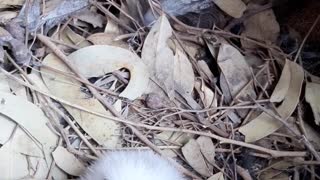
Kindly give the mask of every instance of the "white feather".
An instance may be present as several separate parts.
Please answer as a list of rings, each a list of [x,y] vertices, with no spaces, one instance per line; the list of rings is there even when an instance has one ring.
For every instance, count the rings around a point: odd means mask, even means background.
[[[176,170],[168,161],[151,151],[115,151],[108,153],[104,154],[103,157],[95,162],[80,179],[83,180],[184,180],[183,175]]]

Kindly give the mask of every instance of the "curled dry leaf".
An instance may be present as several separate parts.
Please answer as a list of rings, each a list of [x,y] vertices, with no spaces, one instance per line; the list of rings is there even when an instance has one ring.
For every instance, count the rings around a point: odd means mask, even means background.
[[[280,116],[283,120],[287,120],[293,112],[298,104],[301,91],[302,85],[304,78],[304,71],[302,67],[291,61],[287,60],[286,62],[286,66],[289,66],[290,72],[290,83],[288,91],[282,103],[276,110]],[[279,129],[283,124],[266,113],[264,112],[244,126],[240,127],[239,131],[245,135],[245,142],[253,142],[258,140],[264,137],[269,135]],[[287,82],[279,81],[278,84],[286,83]],[[283,72],[281,76],[282,76],[287,74]],[[280,78],[280,80],[284,80],[287,78]],[[277,91],[273,93],[279,94]]]
[[[182,147],[182,152],[187,161],[192,168],[196,171],[203,176],[208,177],[212,175],[212,173],[210,169],[209,169],[201,152],[199,145],[196,140],[192,139],[190,139],[189,142]]]
[[[226,13],[231,16],[235,18],[240,18],[243,14],[246,9],[247,8],[245,2],[244,4],[242,0],[214,0],[214,3],[221,9]]]
[[[320,84],[308,82],[306,86],[305,96],[306,100],[310,105],[312,109],[314,117],[315,123],[318,125],[320,125],[320,91],[319,93],[320,88]]]
[[[272,9],[264,11],[263,11],[251,16],[244,21],[244,25],[245,29],[242,33],[242,36],[245,36],[256,39],[269,42],[270,43],[275,43],[277,39],[280,32],[280,27],[277,21],[273,11]],[[257,45],[247,41],[243,39],[241,39],[241,43],[244,48],[253,48],[257,47]]]
[[[81,162],[71,153],[66,149],[61,146],[58,146],[52,154],[55,162],[57,165],[57,166],[70,175],[77,176],[78,176],[85,171],[85,167],[82,162]]]
[[[156,22],[153,26],[145,40],[142,52],[142,58],[143,62],[147,65],[148,69],[151,74],[151,77],[155,78],[161,87],[163,88],[171,100],[174,96],[174,65],[173,67],[174,59],[174,55],[172,51],[168,46],[167,41],[172,35],[172,29],[168,20],[164,14]]]
[[[1,0],[0,3],[0,8],[7,8],[11,6],[22,6],[24,4],[25,0]]]

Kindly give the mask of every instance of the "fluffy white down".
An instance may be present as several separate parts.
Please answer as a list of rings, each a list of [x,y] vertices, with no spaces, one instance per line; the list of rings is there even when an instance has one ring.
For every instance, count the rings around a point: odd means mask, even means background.
[[[79,180],[184,180],[183,175],[178,172],[168,161],[151,151],[117,151],[104,154],[103,157],[95,162]]]

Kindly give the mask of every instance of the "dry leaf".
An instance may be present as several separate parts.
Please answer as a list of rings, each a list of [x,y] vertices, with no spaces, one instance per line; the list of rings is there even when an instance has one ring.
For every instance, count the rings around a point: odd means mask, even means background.
[[[212,174],[207,165],[204,158],[201,153],[199,146],[199,144],[194,139],[190,139],[189,142],[182,147],[182,152],[187,161],[192,168],[196,171],[203,176],[208,177],[212,175]]]
[[[277,84],[273,92],[271,97],[270,98],[270,102],[279,102],[283,101],[289,89],[291,76],[290,68],[289,63],[286,63],[282,71],[282,73],[279,80],[280,83]]]
[[[77,176],[81,175],[85,170],[85,166],[71,153],[66,149],[61,146],[58,146],[52,154],[55,162],[57,165],[57,166],[70,175]]]
[[[69,55],[69,58],[75,67],[79,67],[78,68],[81,74],[88,78],[93,77],[99,77],[112,72],[118,70],[122,68],[126,68],[130,73],[130,80],[126,88],[121,92],[119,96],[127,98],[133,100],[140,97],[145,92],[148,85],[149,79],[149,73],[146,67],[138,56],[127,50],[122,48],[112,46],[102,45],[96,45],[85,48],[83,48]]]
[[[47,125],[49,121],[42,111],[38,107],[31,103],[17,96],[12,95],[8,93],[0,92],[1,105],[0,109],[0,113],[5,115],[18,124],[25,130],[18,129],[14,132],[16,133],[9,142],[6,143],[2,148],[6,147],[11,151],[6,153],[13,154],[20,153],[34,156],[41,165],[41,169],[37,170],[36,177],[43,178],[46,176],[42,176],[47,173],[50,165],[52,161],[51,154],[53,148],[56,147],[58,141],[58,137],[51,131]],[[21,169],[23,164],[22,160],[16,159],[18,161],[14,161],[11,158],[10,162],[16,165],[21,163]],[[19,174],[18,169],[15,168],[15,174]],[[47,163],[47,164],[44,163],[43,154],[45,158]],[[32,117],[32,123],[30,123],[30,119],[27,117]],[[12,166],[7,166],[8,172]],[[1,153],[1,159],[8,157],[2,157],[2,151]],[[27,136],[25,132],[26,132],[31,136]],[[20,172],[25,172],[22,168]],[[13,155],[17,157],[19,155]],[[24,159],[25,163],[26,161],[25,157]]]
[[[181,94],[182,95],[191,95],[192,92],[194,87],[194,75],[192,65],[187,57],[181,50],[177,49],[174,57],[174,86],[175,90]]]
[[[224,180],[224,174],[221,172],[215,174],[214,175],[207,179],[208,180]]]
[[[112,33],[96,33],[91,35],[86,39],[95,45],[110,45],[120,47],[125,49],[129,49],[129,44],[123,41],[115,41],[115,38],[119,35]]]
[[[81,83],[74,79],[49,70],[42,66],[41,71],[42,77],[46,85],[52,94],[65,100],[93,111],[101,113],[107,115],[112,115],[109,113],[105,109],[98,100],[91,98],[83,98],[85,97],[84,93],[80,91]],[[64,106],[68,111],[85,131],[98,143],[107,147],[114,147],[117,143],[118,137],[113,135],[118,131],[119,125],[114,122],[98,116],[85,112],[79,110],[68,106]],[[49,54],[43,61],[43,65],[51,67],[59,70],[66,73],[70,73],[70,69],[66,67],[65,63],[62,63],[60,59],[53,55]]]
[[[172,29],[168,20],[165,15],[162,15],[153,26],[145,40],[142,52],[142,58],[143,62],[147,65],[148,69],[151,74],[151,76],[155,78],[160,85],[165,91],[171,100],[174,96],[174,65],[173,67],[174,60],[174,56],[172,50],[168,47],[167,40],[171,37],[172,33]]]
[[[5,24],[11,20],[12,19],[18,16],[18,13],[14,11],[3,11],[1,12],[0,13],[0,23]]]
[[[25,0],[1,0],[0,3],[0,8],[7,8],[11,6],[22,6],[24,4]]]
[[[107,23],[105,28],[104,33],[108,33],[112,34],[121,35],[121,30],[118,24],[113,21],[109,18],[107,18]]]
[[[87,9],[84,10],[79,13],[75,15],[76,18],[80,20],[88,23],[92,25],[94,28],[99,27],[103,27],[103,25],[105,17],[97,13],[91,11]]]
[[[211,138],[203,136],[201,136],[195,141],[199,144],[200,150],[203,155],[207,161],[211,164],[215,164],[215,147],[213,143]]]
[[[242,33],[241,35],[260,40],[269,42],[270,43],[275,43],[277,39],[280,32],[280,27],[277,21],[273,11],[274,10],[270,9],[258,13],[252,16],[251,16],[244,21],[244,25],[245,29]],[[244,48],[253,48],[257,47],[257,45],[247,41],[243,39],[241,39],[241,43]]]
[[[200,74],[201,73],[203,73],[203,76],[207,77],[210,81],[211,82],[215,82],[215,79],[213,74],[210,69],[208,65],[204,60],[199,60],[201,61],[197,61],[198,68],[199,67],[201,70]]]
[[[66,25],[65,31],[64,31],[69,39],[70,39],[73,44],[78,46],[81,47],[86,47],[91,45],[85,38],[80,35],[76,33],[70,28],[67,26]]]
[[[243,14],[247,7],[245,6],[247,5],[243,3],[242,0],[214,0],[214,3],[221,9],[226,13],[231,16],[235,18],[240,18]]]
[[[247,86],[251,79],[251,70],[246,61],[242,55],[237,49],[232,46],[228,44],[222,43],[219,52],[217,60],[219,66],[222,72],[220,79],[220,85],[227,103],[230,103],[232,99],[236,98],[239,100],[251,100],[249,97],[256,99],[256,94],[253,85],[251,84]],[[243,117],[247,114],[248,110],[237,110],[238,114]]]
[[[289,67],[291,76],[290,81],[290,85],[287,93],[285,98],[280,106],[276,110],[283,120],[286,120],[292,114],[296,107],[300,96],[302,85],[304,78],[304,71],[302,67],[291,61],[287,60],[286,63]],[[279,129],[283,124],[269,115],[264,112],[253,120],[239,129],[240,132],[245,135],[245,142],[253,142],[258,140],[264,137],[269,135]],[[287,83],[278,81],[278,84]],[[281,80],[285,80],[285,78],[280,78]],[[286,75],[283,72],[282,75]],[[274,92],[277,93],[279,92]]]
[[[217,100],[213,91],[209,88],[206,85],[203,81],[197,80],[195,83],[195,88],[197,91],[200,97],[202,102],[203,102],[204,108],[217,107]],[[212,112],[215,112],[215,110],[212,110]]]
[[[320,125],[320,91],[319,93],[320,88],[320,84],[308,82],[306,86],[305,96],[306,100],[310,105],[312,109],[314,117],[315,123],[318,125]]]

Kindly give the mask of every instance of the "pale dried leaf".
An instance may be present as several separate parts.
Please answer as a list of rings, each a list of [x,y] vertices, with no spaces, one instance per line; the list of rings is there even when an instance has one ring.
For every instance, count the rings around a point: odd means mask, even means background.
[[[80,20],[88,23],[92,25],[94,28],[99,27],[103,27],[103,25],[105,17],[97,13],[91,11],[87,9],[86,9],[75,15],[76,18]]]
[[[0,144],[4,144],[8,141],[16,126],[16,123],[15,123],[8,118],[2,115],[0,115]]]
[[[204,60],[199,60],[201,61],[197,61],[198,66],[201,70],[202,71],[199,73],[203,73],[204,76],[208,78],[211,82],[214,82],[215,80],[214,76],[210,69],[208,65]]]
[[[105,109],[98,100],[91,98],[83,98],[85,97],[84,93],[80,91],[81,83],[74,79],[69,77],[67,77],[43,67],[41,70],[41,74],[44,81],[46,85],[52,94],[63,99],[72,103],[83,107],[89,110],[107,115],[112,115],[109,113]],[[76,121],[83,129],[86,132],[98,143],[107,147],[114,147],[117,143],[118,137],[113,135],[118,131],[119,125],[114,122],[98,116],[67,106],[65,106],[69,113],[73,116]],[[43,61],[44,65],[54,68],[66,73],[70,73],[71,70],[57,57],[51,54],[48,54]]]
[[[104,45],[96,45],[84,48],[83,48],[69,55],[69,58],[75,67],[79,67],[78,68],[81,74],[88,78],[91,77],[99,77],[117,70],[123,68],[127,69],[130,73],[130,80],[127,86],[120,94],[120,96],[133,100],[140,97],[145,91],[148,85],[149,81],[149,73],[146,67],[138,56],[131,52],[125,49],[117,47]]]
[[[192,65],[187,57],[181,50],[177,49],[176,48],[176,53],[174,57],[174,65],[173,63],[174,69],[174,89],[182,95],[191,95],[192,92],[194,87],[194,74],[193,70]]]
[[[168,46],[167,41],[172,35],[172,29],[168,20],[165,15],[162,15],[153,26],[145,40],[142,52],[142,58],[143,62],[147,65],[148,69],[151,74],[157,81],[165,91],[171,100],[174,96],[174,65],[173,67],[174,60],[174,56],[172,50]]]
[[[254,86],[251,84],[247,85],[251,79],[251,70],[246,61],[240,52],[234,47],[228,44],[222,43],[220,48],[217,61],[220,68],[222,72],[220,79],[220,85],[224,95],[226,102],[229,103],[233,100],[238,100],[242,101],[251,100],[249,97],[256,99],[256,94],[254,90]],[[248,111],[249,110],[237,110],[237,112],[241,117],[245,117]]]
[[[215,164],[215,147],[213,143],[211,138],[203,136],[201,136],[196,140],[199,145],[200,149],[201,152],[207,161],[211,164]]]
[[[125,49],[129,49],[129,47],[128,43],[125,42],[120,40],[121,41],[116,41],[115,39],[117,36],[117,34],[111,33],[96,33],[91,35],[86,39],[95,45],[110,45],[120,47]]]
[[[61,146],[58,146],[52,154],[55,162],[57,165],[57,166],[70,175],[77,176],[78,176],[85,171],[85,167],[82,162],[81,162],[71,153],[66,149]]]
[[[304,78],[304,71],[302,67],[293,62],[287,60],[286,62],[290,68],[291,77],[290,81],[290,85],[288,91],[284,100],[280,106],[276,110],[283,120],[286,120],[292,114],[296,107],[300,96],[302,85]],[[245,135],[245,142],[253,142],[258,140],[264,137],[269,135],[279,129],[283,124],[269,115],[264,112],[253,120],[239,129],[240,132]],[[277,82],[280,83],[286,83],[284,82]],[[279,79],[284,79],[283,77]]]
[[[245,6],[247,5],[243,3],[242,0],[214,0],[214,3],[221,9],[226,13],[231,16],[235,18],[240,18],[243,14],[247,7]]]
[[[118,24],[113,21],[109,18],[108,19],[104,32],[105,33],[119,35],[121,34],[121,29],[120,29]]]
[[[10,148],[5,146],[0,148],[0,164],[1,174],[1,178],[6,179],[20,179],[29,175],[28,164],[25,156],[19,153],[14,152],[10,150]]]
[[[70,28],[68,26],[65,28],[65,32],[67,36],[71,41],[74,45],[76,45],[80,47],[86,47],[91,45],[85,38],[80,35],[76,33]]]
[[[0,13],[0,23],[4,24],[8,22],[12,19],[18,16],[18,13],[15,11],[3,11],[1,12]],[[1,8],[1,4],[0,6]]]
[[[215,174],[214,175],[207,179],[208,180],[224,180],[224,174],[221,172]]]
[[[271,97],[270,98],[270,102],[279,102],[283,101],[289,89],[290,84],[291,74],[290,70],[289,63],[286,63],[282,71],[282,73],[279,80],[280,83],[277,84],[273,92]]]
[[[0,8],[7,8],[11,6],[22,6],[24,4],[25,0],[1,0],[0,3]]]
[[[190,139],[188,143],[182,147],[182,152],[187,161],[192,168],[196,171],[203,176],[208,177],[212,174],[207,166],[204,158],[200,151],[199,144],[194,139]]]
[[[269,9],[256,14],[252,16],[251,16],[244,21],[245,30],[243,31],[241,35],[260,40],[269,42],[270,43],[276,43],[276,41],[280,32],[280,27],[277,21],[273,11],[272,9]],[[241,39],[241,43],[244,48],[255,48],[258,46],[257,45],[247,41],[243,39]]]
[[[308,82],[306,86],[305,96],[306,100],[310,105],[312,109],[314,117],[315,123],[318,125],[320,125],[320,91],[319,93],[320,88],[320,84]]]
[[[207,87],[205,83],[199,80],[198,79],[195,83],[195,88],[197,91],[200,97],[202,102],[203,102],[204,108],[217,107],[217,100],[214,93],[211,89]]]

